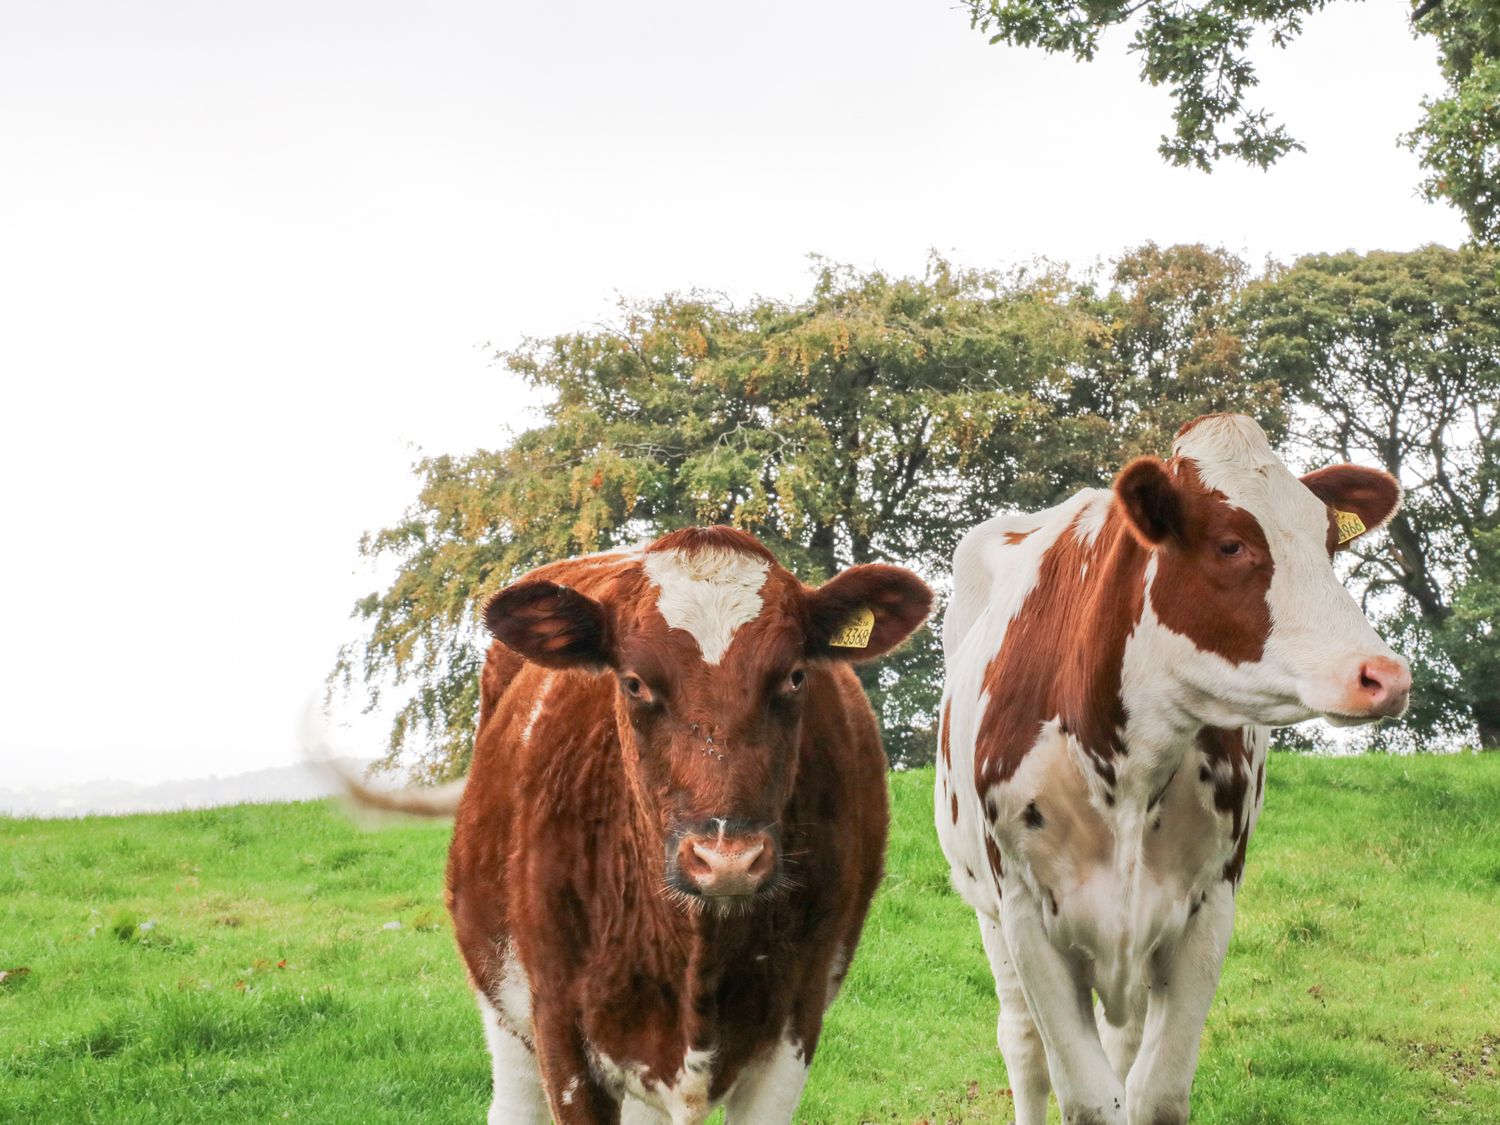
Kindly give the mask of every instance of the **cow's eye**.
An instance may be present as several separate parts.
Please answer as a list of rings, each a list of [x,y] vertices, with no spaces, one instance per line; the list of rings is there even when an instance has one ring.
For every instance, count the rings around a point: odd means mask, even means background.
[[[1239,556],[1243,550],[1243,544],[1239,541],[1226,541],[1219,544],[1218,551],[1221,556],[1227,558],[1231,558]]]
[[[787,694],[795,694],[801,691],[806,681],[806,673],[804,669],[796,668],[788,675],[783,686],[783,692]]]
[[[642,702],[651,702],[654,698],[649,688],[638,676],[626,675],[621,677],[621,687],[630,698]]]

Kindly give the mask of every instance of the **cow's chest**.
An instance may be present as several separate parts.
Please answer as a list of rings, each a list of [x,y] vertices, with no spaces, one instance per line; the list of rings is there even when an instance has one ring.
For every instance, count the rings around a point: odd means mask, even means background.
[[[1237,880],[1244,846],[1258,810],[1263,747],[1254,740],[1231,753],[1218,745],[1189,745],[1170,758],[1139,752],[1115,759],[1113,784],[1106,783],[1074,740],[1050,723],[1014,774],[981,796],[983,812],[1002,863],[1001,897],[1025,896],[1037,910],[1054,945],[1080,953],[1091,963],[1095,986],[1111,1008],[1144,990],[1152,955],[1169,953],[1210,889],[1222,880]]]
[[[739,1071],[783,1038],[790,1020],[794,990],[789,986],[801,976],[801,966],[775,954],[787,945],[769,940],[738,943],[731,963],[723,963],[709,952],[687,950],[681,958],[655,956],[638,960],[618,951],[601,951],[588,971],[576,977],[575,1011],[593,1071],[616,1095],[629,1095],[656,1107],[676,1121],[694,1121],[724,1097]]]
[[[683,1053],[676,1072],[656,1073],[647,1064],[631,1059],[627,1048],[615,1047],[618,1057],[599,1043],[589,1043],[586,1048],[594,1074],[618,1097],[629,1096],[654,1107],[667,1115],[672,1122],[700,1122],[716,1107],[716,1100],[712,1097],[716,1070],[713,1051],[688,1048]]]

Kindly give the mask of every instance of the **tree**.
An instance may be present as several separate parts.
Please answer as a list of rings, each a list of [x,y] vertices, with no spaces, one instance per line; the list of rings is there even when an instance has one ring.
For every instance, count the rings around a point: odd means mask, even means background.
[[[1116,287],[1101,296],[1052,267],[1004,273],[960,270],[935,258],[923,278],[901,279],[821,263],[810,298],[794,305],[760,300],[743,309],[701,294],[623,307],[620,326],[529,343],[502,358],[512,369],[552,395],[541,423],[502,449],[424,460],[418,501],[399,524],[364,538],[361,551],[399,564],[394,582],[357,603],[366,635],[343,651],[332,677],[335,684],[364,680],[374,706],[385,683],[414,689],[397,714],[386,763],[415,750],[419,773],[434,779],[463,772],[472,740],[479,662],[478,608],[489,594],[539,562],[638,540],[692,523],[729,523],[755,533],[804,581],[820,582],[847,565],[882,560],[913,566],[942,590],[959,537],[998,510],[1044,508],[1084,486],[1103,485],[1137,448],[1163,451],[1180,422],[1211,409],[1247,409],[1274,426],[1278,408],[1274,385],[1246,381],[1220,321],[1244,266],[1220,251],[1151,246],[1121,260]],[[863,674],[894,762],[930,761],[942,671],[935,631],[924,628],[899,654]]]
[[[1422,0],[1412,18],[1418,29],[1437,38],[1441,69],[1447,88],[1441,97],[1423,100],[1424,118],[1405,139],[1430,173],[1421,186],[1428,199],[1449,198],[1464,215],[1477,242],[1493,245],[1500,242],[1500,9],[1490,0]]]
[[[1141,57],[1141,77],[1153,86],[1168,85],[1175,103],[1172,135],[1162,137],[1158,150],[1170,163],[1207,170],[1227,156],[1264,169],[1302,145],[1247,97],[1259,81],[1248,51],[1256,32],[1264,32],[1273,46],[1285,47],[1301,32],[1304,17],[1324,9],[1331,0],[964,0],[972,26],[990,35],[990,42],[1039,47],[1089,61],[1097,54],[1103,34],[1116,26],[1134,29],[1129,48]],[[1424,118],[1405,139],[1431,173],[1423,186],[1429,197],[1449,199],[1464,215],[1476,240],[1490,244],[1500,239],[1500,201],[1495,192],[1500,165],[1500,16],[1492,0],[1419,0],[1410,14],[1412,32],[1435,39],[1447,88],[1442,97],[1423,101]]]
[[[1193,418],[1210,412],[1242,412],[1254,415],[1276,441],[1286,429],[1280,386],[1274,378],[1250,376],[1245,370],[1243,348],[1230,323],[1236,299],[1249,278],[1245,262],[1224,250],[1196,244],[1161,247],[1149,242],[1119,257],[1111,273],[1112,287],[1089,304],[1101,326],[1082,371],[1074,379],[1073,410],[1095,416],[1106,428],[1109,448],[1102,456],[1118,465],[1137,455],[1165,453],[1176,430]]]
[[[1477,734],[1481,746],[1500,749],[1500,677],[1496,677],[1495,609],[1500,600],[1500,567],[1491,551],[1500,540],[1500,252],[1429,247],[1407,253],[1315,255],[1250,286],[1239,307],[1238,327],[1254,369],[1281,382],[1302,406],[1294,414],[1293,443],[1318,460],[1377,463],[1398,477],[1405,487],[1404,503],[1385,535],[1356,540],[1351,576],[1414,664],[1417,681],[1408,738],[1449,731]]]
[[[849,564],[895,560],[931,575],[943,572],[959,533],[999,504],[1047,497],[1078,482],[1044,452],[1071,423],[1057,417],[1070,363],[1086,335],[1058,277],[1046,272],[1017,276],[957,271],[936,260],[924,279],[904,280],[821,265],[811,299],[795,306],[761,300],[744,309],[700,294],[623,307],[620,326],[529,343],[502,359],[550,397],[541,424],[502,449],[422,461],[420,495],[403,522],[364,538],[362,553],[397,560],[392,586],[357,603],[366,636],[342,652],[332,680],[364,679],[374,706],[383,683],[415,687],[394,721],[387,763],[415,748],[419,773],[436,778],[462,772],[472,742],[479,660],[477,609],[490,593],[541,561],[628,543],[687,524],[723,522],[750,529],[804,580],[817,583]],[[866,678],[896,761],[926,755],[940,674],[934,638],[927,629],[899,656],[900,674],[867,672]]]

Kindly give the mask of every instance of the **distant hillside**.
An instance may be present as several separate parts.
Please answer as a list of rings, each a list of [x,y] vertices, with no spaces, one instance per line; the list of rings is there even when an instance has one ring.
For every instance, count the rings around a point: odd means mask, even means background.
[[[323,770],[309,763],[251,771],[231,776],[177,780],[147,785],[115,779],[23,788],[0,788],[0,814],[13,816],[70,817],[89,815],[172,811],[237,804],[317,799],[335,794],[339,784]],[[362,772],[370,760],[343,757],[339,760],[346,768]]]

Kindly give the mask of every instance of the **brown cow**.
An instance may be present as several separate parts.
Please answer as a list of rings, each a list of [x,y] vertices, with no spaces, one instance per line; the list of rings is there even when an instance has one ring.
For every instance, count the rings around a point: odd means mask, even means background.
[[[927,615],[932,594],[911,572],[884,565],[855,566],[816,590],[799,583],[756,539],[718,526],[676,532],[642,549],[604,553],[540,567],[493,598],[485,619],[495,637],[483,673],[480,727],[467,786],[460,802],[448,869],[449,904],[493,1053],[493,1123],[561,1122],[660,1121],[696,1125],[722,1102],[731,1122],[754,1125],[791,1120],[816,1046],[824,1013],[847,968],[881,872],[887,826],[886,765],[873,715],[848,662],[877,657],[902,641]]]

